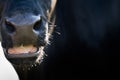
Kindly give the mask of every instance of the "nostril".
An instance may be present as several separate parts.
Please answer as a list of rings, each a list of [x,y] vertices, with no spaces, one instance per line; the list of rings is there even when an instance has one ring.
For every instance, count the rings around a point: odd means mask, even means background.
[[[35,23],[33,27],[33,28],[35,31],[39,31],[41,27],[42,21],[41,19]]]
[[[10,33],[16,32],[14,31],[16,30],[13,24],[7,21],[5,21],[6,30]]]

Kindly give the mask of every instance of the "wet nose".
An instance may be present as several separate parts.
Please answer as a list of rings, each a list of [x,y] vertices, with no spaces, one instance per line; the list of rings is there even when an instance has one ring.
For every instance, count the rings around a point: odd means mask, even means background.
[[[12,40],[13,45],[20,45],[24,44],[22,45],[36,44],[38,37],[39,34],[41,29],[42,20],[40,15],[26,14],[17,14],[15,17],[15,15],[12,17],[6,17],[5,19],[5,23],[4,30],[3,28],[5,35],[6,33],[8,37],[9,36]]]
[[[6,32],[9,34],[14,34],[14,33],[18,34],[22,33],[20,34],[24,33],[25,35],[25,33],[30,35],[31,34],[37,34],[38,31],[39,33],[41,22],[42,22],[41,17],[40,15],[36,15],[38,16],[31,14],[23,14],[25,15],[18,14],[18,15],[11,17],[6,17],[5,22]]]

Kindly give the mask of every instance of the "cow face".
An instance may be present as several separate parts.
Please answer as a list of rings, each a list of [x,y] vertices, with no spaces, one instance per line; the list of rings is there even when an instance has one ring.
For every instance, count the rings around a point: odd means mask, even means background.
[[[2,5],[1,7],[0,5],[1,12],[0,10],[1,24],[0,26],[1,30],[1,37],[2,45],[5,55],[8,60],[14,64],[30,64],[32,63],[41,61],[44,55],[44,49],[48,43],[49,41],[50,34],[49,29],[51,29],[49,25],[49,21],[51,17],[53,10],[53,9],[55,6],[56,0],[0,0],[0,2]]]

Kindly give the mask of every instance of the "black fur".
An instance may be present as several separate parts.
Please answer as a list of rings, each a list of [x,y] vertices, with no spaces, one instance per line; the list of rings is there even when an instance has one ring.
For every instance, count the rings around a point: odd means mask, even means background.
[[[56,21],[57,27],[55,28],[54,35],[52,39],[51,45],[47,47],[48,52],[47,50],[46,52],[48,56],[49,57],[46,57],[42,64],[44,65],[43,68],[44,66],[43,72],[39,69],[42,65],[35,68],[34,70],[32,67],[30,71],[28,71],[29,80],[40,80],[41,76],[40,77],[41,73],[42,73],[42,80],[55,80],[62,79],[60,80],[67,79],[65,80],[71,79],[76,80],[86,78],[92,79],[96,77],[96,75],[98,79],[109,73],[114,72],[119,72],[120,68],[119,64],[120,60],[119,58],[120,54],[119,55],[120,49],[119,51],[120,39],[119,35],[120,33],[119,27],[120,25],[120,1],[118,0],[58,0],[56,10],[57,14],[56,15],[57,20]],[[56,33],[60,32],[60,35]],[[36,73],[37,74],[32,74],[32,73]]]

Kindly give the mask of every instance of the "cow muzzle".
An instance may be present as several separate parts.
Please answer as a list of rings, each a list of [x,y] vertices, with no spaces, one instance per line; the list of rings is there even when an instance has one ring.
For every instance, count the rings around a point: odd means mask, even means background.
[[[10,17],[6,17],[5,19],[5,23],[2,28],[2,35],[4,51],[7,58],[8,59],[14,63],[14,62],[21,63],[25,63],[25,64],[29,62],[31,63],[32,62],[37,62],[42,59],[43,55],[44,46],[46,45],[45,37],[46,31],[47,30],[42,21],[42,17],[40,15],[26,14],[17,14],[17,15]]]

